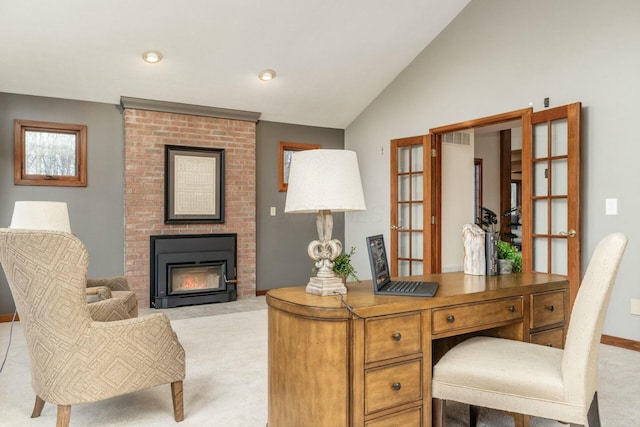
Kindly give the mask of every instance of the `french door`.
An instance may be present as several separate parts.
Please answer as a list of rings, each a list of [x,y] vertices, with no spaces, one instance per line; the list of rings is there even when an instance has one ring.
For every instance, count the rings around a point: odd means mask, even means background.
[[[432,170],[435,157],[432,157],[431,140],[430,134],[392,140],[390,156],[391,169],[390,178],[391,183],[390,218],[391,223],[390,238],[390,267],[392,276],[413,276],[434,272],[433,267],[435,263],[432,254],[432,242],[433,238],[432,211],[437,205],[432,199],[435,193],[433,191]]]
[[[575,103],[538,112],[530,112],[523,117],[523,146],[522,159],[523,185],[522,189],[523,247],[523,269],[530,271],[566,275],[570,283],[570,307],[572,307],[581,281],[581,244],[580,201],[580,126],[581,104]]]

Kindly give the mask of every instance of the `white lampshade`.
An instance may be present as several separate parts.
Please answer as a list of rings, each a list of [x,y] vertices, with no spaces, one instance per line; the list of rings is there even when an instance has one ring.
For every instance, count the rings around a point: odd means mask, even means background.
[[[38,201],[16,201],[11,222],[10,228],[22,229],[54,230],[58,231],[71,232],[67,206],[66,202]]]
[[[352,151],[344,150],[318,149],[300,151],[293,154],[290,170],[285,208],[285,212],[308,213],[315,213],[321,210],[328,210],[335,212],[366,210],[356,153]]]

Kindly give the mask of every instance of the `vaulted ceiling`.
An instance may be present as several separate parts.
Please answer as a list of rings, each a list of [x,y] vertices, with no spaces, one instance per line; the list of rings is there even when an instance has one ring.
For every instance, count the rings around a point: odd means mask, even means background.
[[[260,112],[262,120],[345,129],[366,107],[458,14],[470,0],[329,0],[325,1],[287,0],[262,1],[254,0],[119,0],[99,1],[73,0],[0,0],[0,92],[34,95],[118,104],[122,96]],[[140,55],[150,48],[163,52],[163,60],[155,65],[144,62]],[[269,82],[260,81],[257,76],[262,69],[275,69],[277,78]]]

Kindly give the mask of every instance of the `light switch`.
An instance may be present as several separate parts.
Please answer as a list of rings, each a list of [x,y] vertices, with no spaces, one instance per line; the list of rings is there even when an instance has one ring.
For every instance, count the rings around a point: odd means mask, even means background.
[[[270,207],[270,216],[276,216],[276,207]]]
[[[631,307],[630,311],[632,315],[640,315],[640,298],[632,298],[631,301]]]
[[[617,199],[606,199],[605,202],[605,211],[606,215],[617,215]]]

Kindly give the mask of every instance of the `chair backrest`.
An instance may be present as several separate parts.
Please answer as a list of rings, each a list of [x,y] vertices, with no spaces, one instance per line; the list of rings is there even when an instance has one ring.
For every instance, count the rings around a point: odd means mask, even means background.
[[[622,233],[613,233],[602,239],[598,244],[589,263],[576,298],[570,318],[562,364],[562,370],[565,386],[565,396],[568,402],[584,405],[588,408],[594,393],[597,389],[598,383],[598,355],[603,326],[612,289],[622,257],[629,239]]]
[[[28,346],[34,390],[38,394],[38,385],[47,384],[47,369],[74,369],[65,365],[64,361],[74,349],[74,345],[90,327],[91,320],[86,301],[86,276],[88,265],[88,259],[86,248],[73,234],[55,231],[9,229],[0,229],[0,260],[19,314]]]

